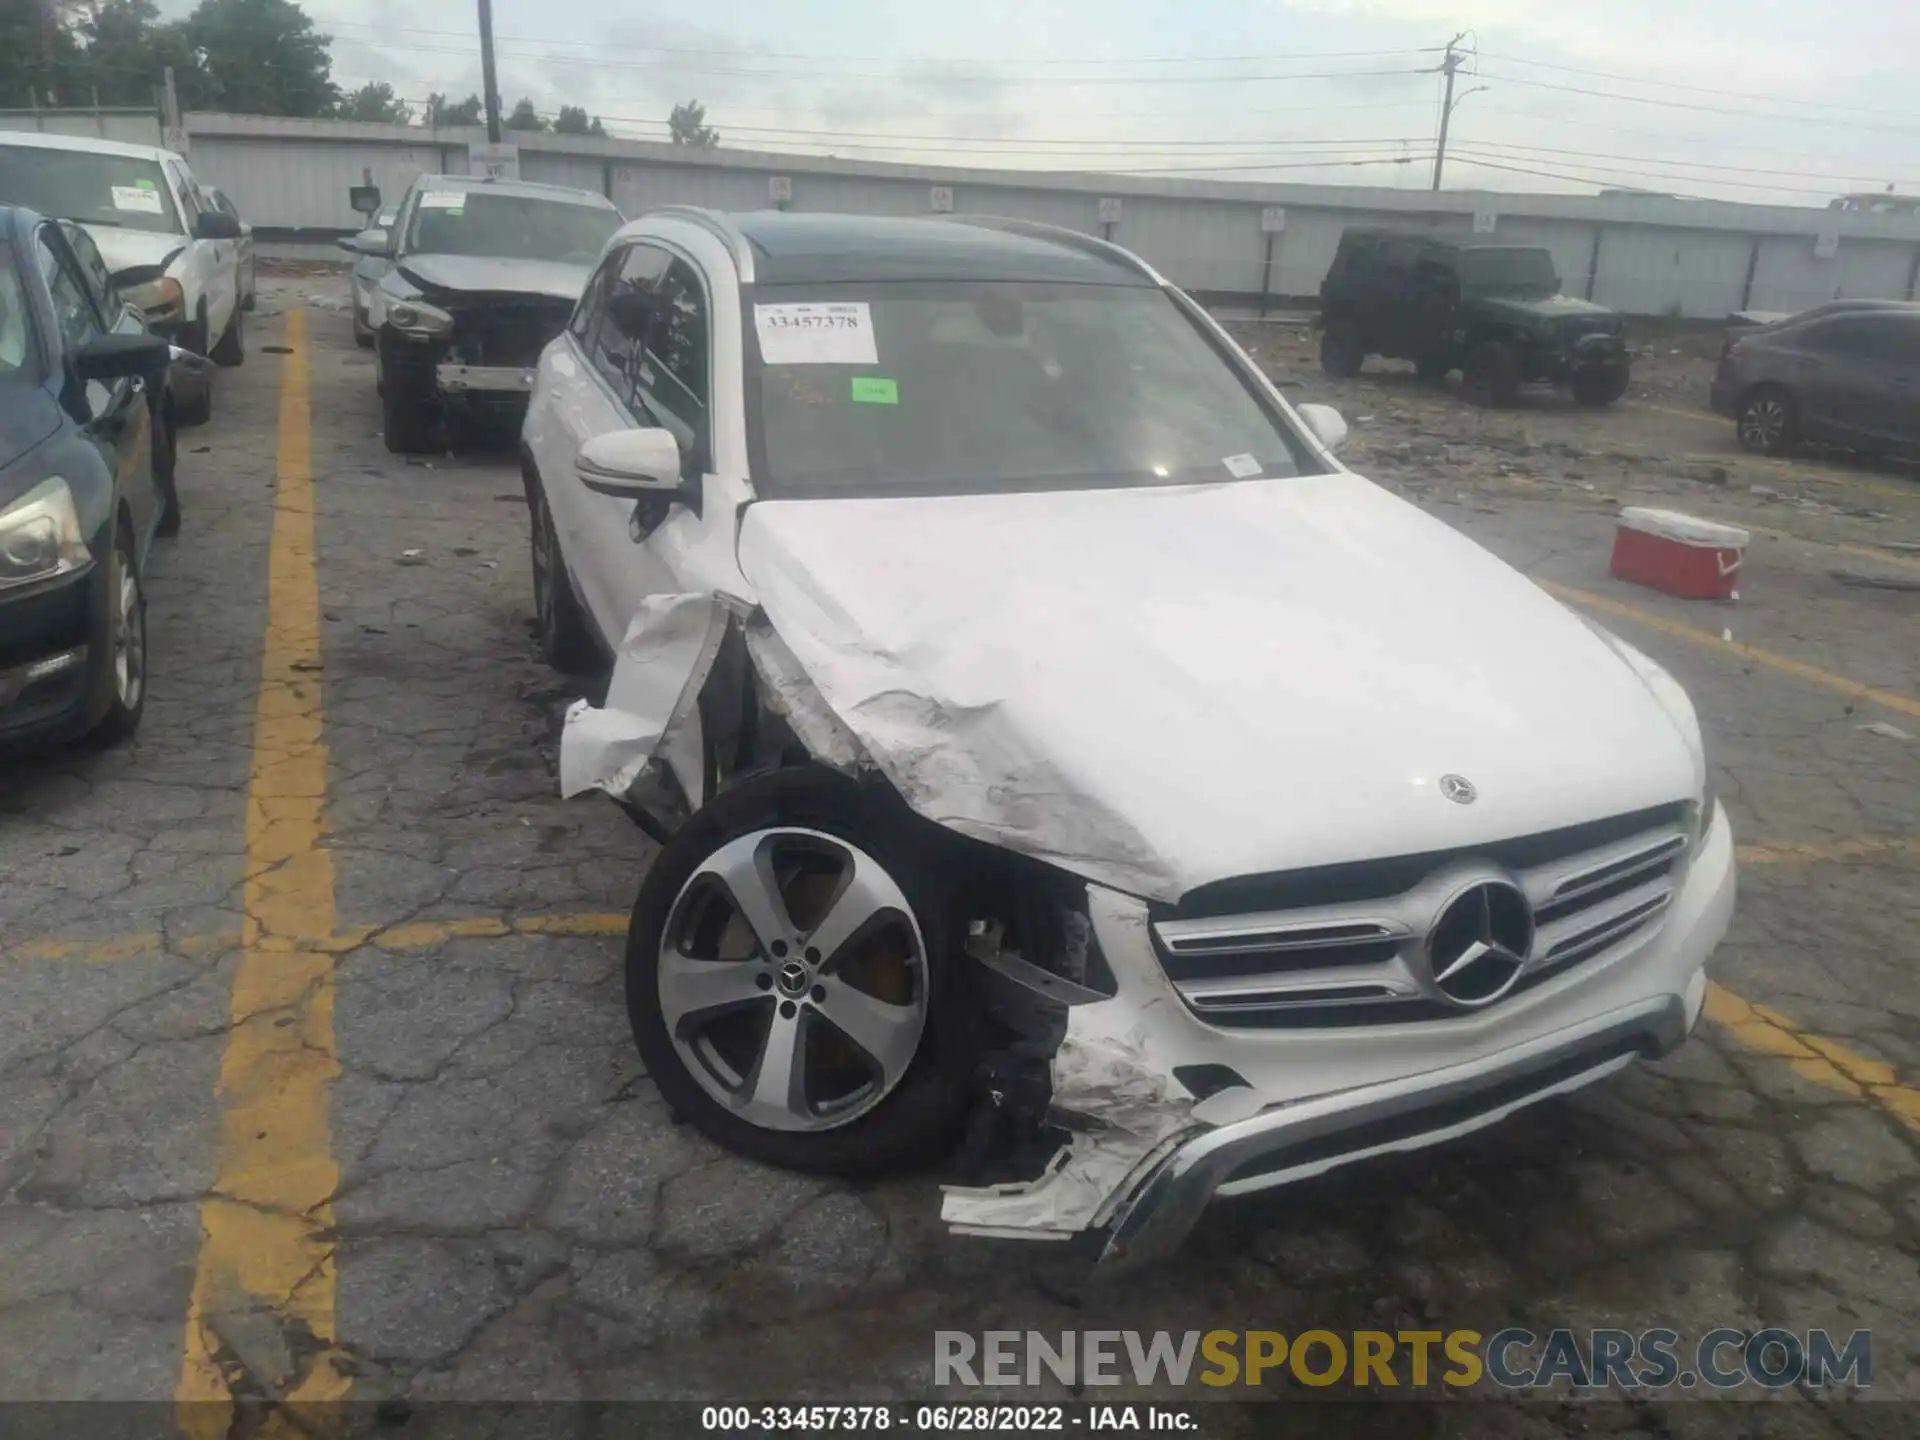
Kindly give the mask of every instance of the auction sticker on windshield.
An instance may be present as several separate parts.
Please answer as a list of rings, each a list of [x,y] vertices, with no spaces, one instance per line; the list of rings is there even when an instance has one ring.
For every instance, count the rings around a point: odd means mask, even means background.
[[[877,353],[868,302],[818,302],[755,304],[755,324],[765,364],[835,364],[876,365]]]
[[[141,186],[115,186],[110,187],[112,204],[116,210],[157,214],[164,213],[159,191]]]
[[[419,203],[420,209],[434,209],[457,210],[462,208],[465,196],[463,192],[429,192],[422,193]]]

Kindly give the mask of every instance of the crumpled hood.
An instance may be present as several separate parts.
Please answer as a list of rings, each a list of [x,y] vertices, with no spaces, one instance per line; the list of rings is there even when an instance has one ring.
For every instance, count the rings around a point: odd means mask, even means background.
[[[591,273],[590,267],[556,262],[438,254],[415,254],[400,261],[398,267],[404,276],[425,289],[456,292],[539,295],[577,302]]]
[[[1341,474],[1215,486],[941,498],[760,501],[745,512],[738,559],[768,616],[832,708],[918,812],[955,830],[1043,858],[1105,885],[1162,900],[1224,877],[1484,843],[1690,797],[1699,782],[1692,750],[1646,686],[1593,628],[1467,538],[1357,476]],[[1463,774],[1479,792],[1468,806],[1441,797],[1439,778]]]
[[[187,236],[177,233],[158,233],[114,226],[89,224],[82,227],[94,241],[109,271],[114,274],[137,268],[164,267],[186,247]]]

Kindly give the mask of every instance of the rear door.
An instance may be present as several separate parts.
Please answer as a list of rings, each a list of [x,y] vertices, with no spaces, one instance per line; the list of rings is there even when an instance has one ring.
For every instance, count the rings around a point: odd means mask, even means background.
[[[1374,249],[1374,260],[1362,297],[1362,324],[1369,337],[1368,350],[1391,357],[1408,358],[1414,353],[1413,271],[1424,246],[1418,236],[1384,236]]]
[[[1809,438],[1843,444],[1870,443],[1882,433],[1888,419],[1884,394],[1891,380],[1889,357],[1882,352],[1887,339],[1877,322],[1883,318],[1869,313],[1847,313],[1814,322],[1778,337],[1784,352],[1781,379],[1788,385],[1799,408],[1802,430]]]
[[[143,548],[158,518],[158,496],[152,471],[150,410],[143,381],[138,378],[86,382],[86,403],[90,418],[82,427],[116,477],[116,490],[129,504],[137,544]],[[71,357],[111,330],[134,327],[132,317],[123,305],[109,314],[108,296],[117,301],[117,293],[99,294],[67,238],[73,229],[46,222],[35,231],[34,254],[48,287],[64,351]]]

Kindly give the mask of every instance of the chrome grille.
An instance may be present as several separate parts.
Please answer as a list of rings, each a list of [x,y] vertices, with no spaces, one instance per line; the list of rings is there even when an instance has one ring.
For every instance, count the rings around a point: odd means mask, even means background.
[[[1672,806],[1474,850],[1395,859],[1309,873],[1342,899],[1233,914],[1188,914],[1178,907],[1152,925],[1160,961],[1184,999],[1197,1013],[1222,1026],[1325,1026],[1381,1024],[1473,1013],[1452,1003],[1434,987],[1426,961],[1426,940],[1446,900],[1464,882],[1489,876],[1508,880],[1523,893],[1534,914],[1534,937],[1512,994],[1568,969],[1618,952],[1655,929],[1669,905],[1689,842],[1687,806]],[[1305,896],[1296,876],[1253,877],[1211,888],[1216,894]]]

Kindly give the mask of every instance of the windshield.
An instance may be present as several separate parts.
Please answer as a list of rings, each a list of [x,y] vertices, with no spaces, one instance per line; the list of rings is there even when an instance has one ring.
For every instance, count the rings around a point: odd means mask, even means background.
[[[1463,290],[1487,294],[1504,292],[1551,295],[1559,290],[1559,280],[1551,254],[1544,249],[1511,247],[1474,247],[1459,251],[1458,268]]]
[[[774,494],[901,494],[1185,484],[1295,475],[1313,467],[1289,428],[1164,292],[1143,286],[923,283],[758,288],[747,323],[747,353],[761,361],[749,387],[754,409],[756,474]],[[800,334],[829,314],[844,328],[831,335]]]
[[[594,262],[622,219],[613,209],[521,195],[494,193],[475,188],[424,192],[417,202],[404,249],[411,252],[554,261],[586,265]]]
[[[0,241],[0,381],[10,380],[27,370],[32,352],[32,334],[27,299],[13,261],[13,253],[9,245]]]
[[[25,207],[51,217],[160,233],[179,234],[183,231],[159,164],[153,160],[94,152],[0,144],[0,196],[9,204]]]

